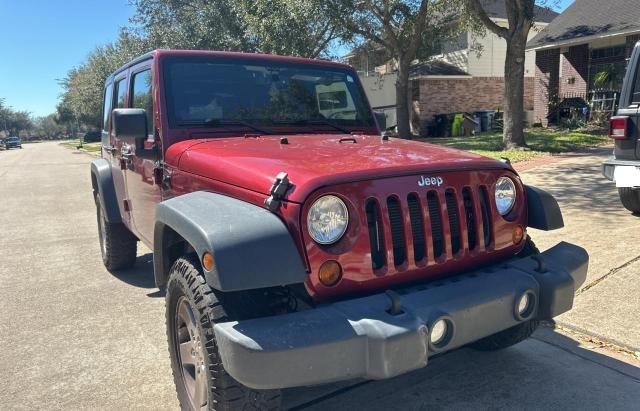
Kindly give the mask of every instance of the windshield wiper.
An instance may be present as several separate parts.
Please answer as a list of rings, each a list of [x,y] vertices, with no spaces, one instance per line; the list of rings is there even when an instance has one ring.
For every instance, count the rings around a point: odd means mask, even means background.
[[[244,121],[238,120],[214,119],[207,119],[205,120],[195,120],[178,122],[178,126],[196,126],[209,127],[232,126],[243,126],[251,129],[265,135],[273,134],[273,132]]]
[[[330,121],[322,119],[316,119],[312,120],[306,119],[299,120],[283,120],[273,121],[274,124],[279,124],[302,125],[326,125],[330,126],[339,131],[345,134],[351,134],[351,131],[336,124]]]

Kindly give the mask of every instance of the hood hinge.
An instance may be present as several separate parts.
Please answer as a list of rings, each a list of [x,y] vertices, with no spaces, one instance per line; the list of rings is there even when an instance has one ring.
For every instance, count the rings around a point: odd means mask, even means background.
[[[292,186],[288,178],[288,174],[285,172],[280,172],[277,176],[270,190],[270,197],[265,200],[265,204],[270,211],[275,212],[279,208],[282,199],[291,186]]]

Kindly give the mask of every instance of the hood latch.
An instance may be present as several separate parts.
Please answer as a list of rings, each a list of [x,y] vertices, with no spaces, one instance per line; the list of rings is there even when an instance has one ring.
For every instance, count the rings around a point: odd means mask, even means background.
[[[285,172],[280,172],[277,176],[270,190],[270,197],[265,200],[265,204],[270,211],[274,212],[280,207],[282,199],[291,186],[291,184],[288,178],[288,174]]]

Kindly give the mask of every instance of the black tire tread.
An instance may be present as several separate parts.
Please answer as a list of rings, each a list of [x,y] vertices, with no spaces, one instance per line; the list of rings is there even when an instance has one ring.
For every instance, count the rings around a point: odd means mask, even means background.
[[[622,204],[625,208],[633,213],[640,213],[640,189],[636,189],[627,187],[619,187],[618,190],[619,196]]]
[[[537,328],[539,323],[537,320],[529,320],[503,331],[484,338],[473,343],[470,346],[475,349],[481,351],[494,351],[506,348],[525,340],[530,337]]]
[[[125,225],[120,223],[110,223],[105,220],[105,231],[106,255],[103,255],[103,262],[108,271],[115,271],[129,268],[135,265],[137,253],[137,239]],[[98,219],[104,218],[102,214],[99,198],[96,198]]]
[[[234,293],[233,298],[217,294],[207,283],[201,271],[199,262],[194,255],[180,257],[173,265],[170,272],[166,290],[166,311],[167,335],[170,350],[172,371],[180,405],[182,409],[189,409],[190,403],[182,399],[179,387],[183,384],[181,373],[173,348],[173,331],[171,327],[174,299],[177,301],[176,293],[184,293],[189,299],[200,316],[199,319],[202,335],[207,353],[208,376],[210,384],[209,400],[209,409],[226,411],[235,410],[280,410],[281,398],[280,390],[254,390],[244,386],[238,382],[224,370],[218,351],[213,328],[215,323],[229,321],[243,317],[258,307],[248,298],[243,298],[242,294]]]

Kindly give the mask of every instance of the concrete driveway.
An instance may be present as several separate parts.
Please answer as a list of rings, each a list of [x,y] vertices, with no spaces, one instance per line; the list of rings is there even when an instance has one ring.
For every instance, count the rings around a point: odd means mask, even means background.
[[[136,268],[116,275],[108,273],[101,264],[89,175],[90,156],[69,151],[55,143],[29,144],[22,150],[0,151],[0,304],[0,403],[3,409],[177,409],[165,338],[164,301],[153,285],[150,251],[141,247]],[[542,328],[532,339],[499,353],[479,353],[466,348],[432,360],[429,367],[391,380],[371,382],[363,381],[284,391],[284,407],[295,409],[398,409],[487,408],[618,409],[635,408],[640,401],[640,365],[630,356],[588,341],[583,334]],[[576,158],[523,173],[524,181],[553,191],[565,211],[566,229],[550,233],[531,233],[543,249],[562,239],[586,246],[593,257],[587,288],[577,298],[575,311],[559,319],[568,328],[610,338],[631,348],[638,347],[640,221],[623,210],[616,200],[614,187],[601,179],[598,168],[605,154]]]

